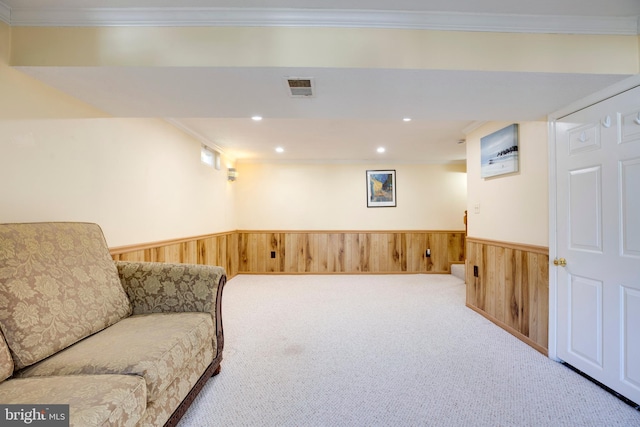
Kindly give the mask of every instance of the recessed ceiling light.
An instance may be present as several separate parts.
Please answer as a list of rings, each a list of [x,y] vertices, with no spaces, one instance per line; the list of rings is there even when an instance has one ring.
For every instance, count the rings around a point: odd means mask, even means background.
[[[406,117],[402,119],[404,120],[402,121],[406,122],[410,122],[412,119],[410,117]]]
[[[275,150],[275,151],[279,153],[283,153],[284,152],[284,148],[280,147],[276,147]]]
[[[378,149],[377,147],[377,152],[380,153],[384,153],[386,151],[384,147],[379,147]]]
[[[255,121],[260,121],[264,118],[261,116],[255,115],[257,116],[252,116],[251,119]]]

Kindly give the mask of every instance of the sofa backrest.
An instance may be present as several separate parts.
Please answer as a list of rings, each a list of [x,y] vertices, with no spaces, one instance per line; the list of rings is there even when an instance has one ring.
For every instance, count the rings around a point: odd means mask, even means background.
[[[11,354],[8,347],[2,334],[0,332],[0,382],[10,377],[13,373],[14,366]]]
[[[85,223],[31,223],[27,224],[0,224],[0,327],[10,349],[16,370],[31,365],[130,315],[131,307],[119,279],[115,265],[110,255],[102,231],[98,225]]]

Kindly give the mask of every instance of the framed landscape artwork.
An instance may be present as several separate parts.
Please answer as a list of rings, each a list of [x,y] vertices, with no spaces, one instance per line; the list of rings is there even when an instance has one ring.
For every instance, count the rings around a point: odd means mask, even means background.
[[[517,172],[519,164],[518,135],[518,124],[513,124],[484,137],[481,140],[481,177],[485,178]]]
[[[396,170],[366,170],[367,184],[367,207],[396,207]]]

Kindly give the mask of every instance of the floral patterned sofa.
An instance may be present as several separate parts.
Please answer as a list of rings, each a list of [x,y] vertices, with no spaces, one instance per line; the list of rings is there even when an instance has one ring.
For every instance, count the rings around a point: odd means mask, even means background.
[[[223,339],[220,307],[222,291],[226,278],[224,269],[212,266],[175,264],[113,262],[99,225],[85,223],[33,223],[29,224],[0,224],[0,404],[69,404],[70,425],[77,426],[156,426],[176,424],[207,379],[218,372],[222,357]]]

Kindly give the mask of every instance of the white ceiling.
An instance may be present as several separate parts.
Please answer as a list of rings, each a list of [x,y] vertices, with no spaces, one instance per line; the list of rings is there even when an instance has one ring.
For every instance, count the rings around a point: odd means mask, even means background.
[[[21,70],[116,117],[157,117],[170,119],[173,124],[240,161],[328,161],[347,162],[366,161],[443,163],[464,161],[465,146],[457,142],[465,137],[463,130],[477,122],[534,120],[627,77],[612,75],[413,70],[312,68],[123,67],[118,68],[83,67],[26,67]],[[367,1],[351,0],[300,1],[288,0],[181,0],[180,8],[286,8],[370,10],[399,10],[403,11],[607,17],[639,17],[640,0],[540,0],[529,2],[506,0],[479,1],[475,0],[371,0]],[[13,16],[36,11],[42,16],[53,11],[92,10],[96,8],[120,8],[119,13],[125,13],[127,8],[176,8],[174,0],[0,0]],[[315,77],[317,95],[310,99],[292,99],[286,93],[284,76]],[[257,113],[265,118],[260,123],[249,118]],[[381,145],[387,148],[386,154],[379,154],[374,150]],[[276,145],[286,148],[281,155],[274,151]],[[412,117],[412,122],[404,123],[402,117]]]

